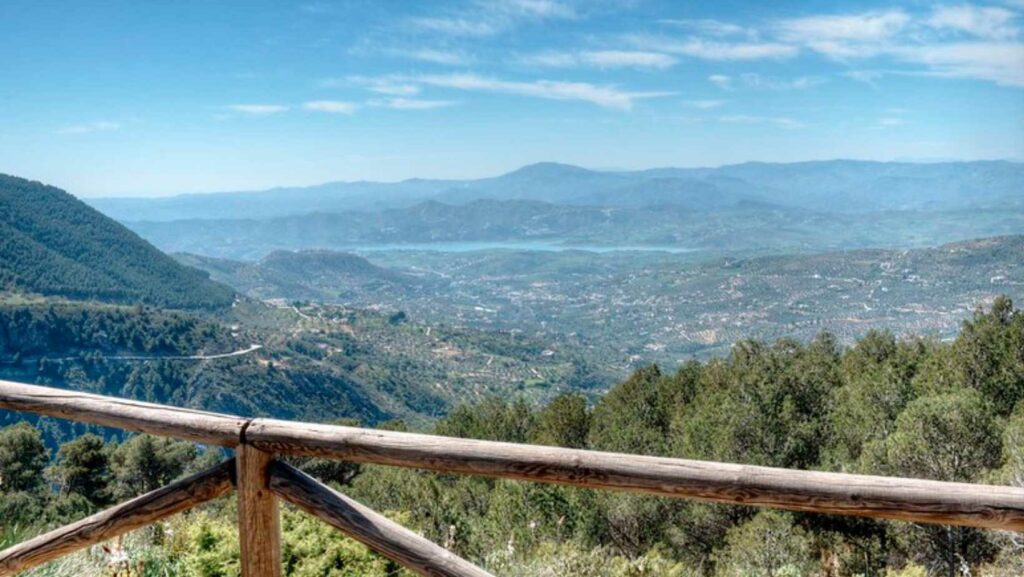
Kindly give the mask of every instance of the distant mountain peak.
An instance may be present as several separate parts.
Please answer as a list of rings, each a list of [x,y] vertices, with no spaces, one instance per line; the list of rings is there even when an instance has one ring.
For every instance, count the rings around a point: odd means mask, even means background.
[[[549,178],[579,175],[589,175],[595,172],[588,169],[573,165],[547,161],[527,165],[497,178],[521,177],[538,178]]]

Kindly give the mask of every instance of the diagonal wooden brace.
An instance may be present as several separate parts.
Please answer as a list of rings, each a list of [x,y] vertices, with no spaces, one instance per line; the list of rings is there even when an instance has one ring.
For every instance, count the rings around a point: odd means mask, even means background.
[[[234,487],[235,461],[231,459],[212,468],[137,497],[68,525],[15,545],[0,552],[0,577],[5,577],[24,571],[73,552],[105,541],[229,493]]]
[[[431,577],[493,577],[493,575],[361,504],[321,483],[295,468],[280,462],[273,462],[270,468],[270,489],[281,498],[317,517],[379,553],[422,576]]]

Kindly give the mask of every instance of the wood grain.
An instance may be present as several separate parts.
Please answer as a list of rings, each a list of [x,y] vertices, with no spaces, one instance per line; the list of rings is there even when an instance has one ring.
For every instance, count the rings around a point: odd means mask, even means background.
[[[1024,488],[953,483],[926,480],[831,473],[544,447],[325,425],[311,425],[256,418],[247,430],[247,441],[264,450],[454,473],[535,481],[692,499],[713,502],[770,507],[801,511],[1024,531]]]
[[[302,472],[284,463],[276,462],[271,467],[270,487],[280,497],[331,525],[383,555],[420,575],[431,577],[494,577],[491,574],[344,495],[324,485]]]
[[[232,447],[244,441],[260,451],[327,457],[357,462],[426,469],[442,472],[526,480],[801,511],[1024,531],[1024,488],[793,470],[723,463],[565,449],[263,419],[246,420],[242,418],[43,387],[0,381],[0,409],[25,411],[96,424]]]
[[[241,445],[236,448],[238,504],[238,518],[242,577],[280,577],[282,569],[280,516],[277,500],[268,487],[269,477],[268,467],[272,460],[272,455],[249,446]]]
[[[18,544],[0,552],[0,577],[13,575],[75,551],[97,544],[228,493],[233,489],[234,460],[229,460],[213,468],[181,480],[108,509],[71,524]]]
[[[67,390],[23,384],[0,380],[0,409],[28,412],[65,419],[163,436],[176,437],[201,443],[232,447],[239,443],[241,432],[247,420],[239,417],[84,393]]]

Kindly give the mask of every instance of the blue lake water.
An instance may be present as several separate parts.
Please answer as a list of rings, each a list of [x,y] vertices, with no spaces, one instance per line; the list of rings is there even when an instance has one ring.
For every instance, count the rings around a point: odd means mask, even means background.
[[[527,241],[494,242],[486,241],[455,241],[453,242],[403,243],[383,244],[362,244],[339,247],[339,250],[360,252],[399,251],[471,252],[476,251],[497,250],[535,251],[556,252],[575,250],[601,253],[616,252],[648,252],[687,253],[701,250],[676,246],[650,245],[615,245],[565,244],[557,242]]]

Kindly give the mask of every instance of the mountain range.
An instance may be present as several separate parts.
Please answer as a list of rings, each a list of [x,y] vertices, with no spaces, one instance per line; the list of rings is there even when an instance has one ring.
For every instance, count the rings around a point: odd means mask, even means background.
[[[817,211],[864,212],[883,210],[950,210],[1010,204],[1021,206],[1024,183],[1024,164],[1002,161],[923,163],[894,163],[838,160],[786,164],[748,163],[712,168],[668,168],[634,171],[599,171],[550,162],[530,165],[497,177],[472,180],[413,179],[394,183],[370,182],[336,182],[307,187],[278,188],[260,191],[193,194],[162,198],[96,198],[88,202],[119,221],[162,221],[192,219],[262,219],[318,212],[370,211],[407,207],[430,199],[453,205],[480,199],[545,201],[549,203],[584,206],[647,207],[669,204],[692,210],[712,210],[744,203],[759,203]]]

